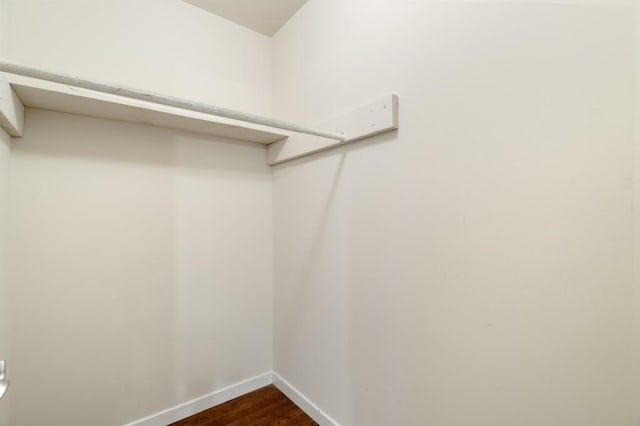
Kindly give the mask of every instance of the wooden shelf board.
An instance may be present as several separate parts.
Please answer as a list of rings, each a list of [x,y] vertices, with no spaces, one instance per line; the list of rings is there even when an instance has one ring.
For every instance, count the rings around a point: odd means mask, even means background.
[[[5,73],[5,77],[25,107],[29,107],[134,123],[139,123],[153,126],[173,129],[230,139],[268,145],[288,137],[290,133],[269,127],[182,109],[72,87],[65,85]]]

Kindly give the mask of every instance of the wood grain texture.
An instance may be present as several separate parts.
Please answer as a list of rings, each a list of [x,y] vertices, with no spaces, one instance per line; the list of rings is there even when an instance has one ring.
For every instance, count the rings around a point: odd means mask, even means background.
[[[270,385],[185,419],[175,423],[170,426],[239,426],[243,425],[262,426],[276,425],[281,426],[317,426],[317,424],[298,407],[275,387]]]

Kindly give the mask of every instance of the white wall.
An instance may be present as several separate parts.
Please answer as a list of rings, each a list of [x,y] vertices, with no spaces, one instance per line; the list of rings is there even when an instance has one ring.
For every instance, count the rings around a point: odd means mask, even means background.
[[[207,102],[217,105],[268,115],[271,110],[271,39],[225,20],[181,0],[8,0],[11,8],[8,55],[12,60],[51,69]]]
[[[262,146],[231,142],[143,126],[28,109],[25,137],[14,142],[11,160],[10,325],[12,382],[11,397],[11,426],[51,425],[62,426],[86,425],[111,426],[126,423],[271,370],[271,293],[271,176]]]
[[[636,63],[635,111],[635,152],[634,175],[634,255],[635,276],[634,279],[635,291],[633,301],[634,312],[633,327],[633,358],[634,362],[633,367],[633,404],[635,408],[634,415],[634,424],[640,424],[640,196],[640,84],[637,83],[640,81],[640,3],[636,8],[636,53],[635,57]]]
[[[9,7],[8,0],[0,0],[0,57],[6,57],[8,48],[9,24]]]
[[[567,426],[631,425],[631,354],[633,270],[633,171],[634,13],[630,5],[532,3],[311,0],[274,38],[274,113],[291,120],[311,123],[392,92],[400,96],[400,132],[277,167],[274,178],[274,276],[275,370],[343,425],[509,426],[514,425]]]
[[[7,265],[8,255],[8,206],[9,198],[8,193],[9,171],[9,161],[11,138],[3,129],[0,129],[0,361],[8,357],[7,317],[8,273]],[[6,0],[0,0],[0,58],[5,56],[8,42],[8,6]],[[8,424],[8,402],[4,399],[0,401],[0,425]]]
[[[8,242],[9,208],[9,161],[11,146],[11,137],[2,129],[0,129],[0,360],[6,360],[8,356],[8,308]],[[3,398],[0,402],[0,425],[8,425],[8,400]]]
[[[27,113],[25,138],[14,140],[11,162],[10,317],[11,426],[54,425],[115,425],[133,421],[272,369],[272,181],[263,146],[249,145],[138,125],[32,110]],[[105,1],[37,0],[10,0],[8,58],[20,62],[264,114],[271,111],[271,40],[178,0],[113,0]]]

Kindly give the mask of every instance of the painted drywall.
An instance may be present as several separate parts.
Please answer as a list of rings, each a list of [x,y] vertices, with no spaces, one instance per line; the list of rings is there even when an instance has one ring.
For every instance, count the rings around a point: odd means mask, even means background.
[[[9,161],[11,142],[11,138],[4,130],[0,128],[0,360],[6,360],[8,357],[8,343],[7,326],[9,318],[7,309],[8,305],[8,226],[9,204]],[[8,5],[7,0],[0,0],[0,57],[4,57],[6,53],[8,44]],[[9,404],[7,398],[3,398],[0,402],[0,425],[9,425],[8,421],[9,415],[8,410]]]
[[[271,370],[272,366],[272,182],[263,146],[224,141],[169,130],[35,110],[27,111],[25,137],[13,141],[11,185],[10,288],[9,331],[11,380],[10,425],[116,425],[133,421]],[[271,39],[178,0],[4,0],[11,11],[5,57],[18,62],[267,115],[271,112]]]
[[[32,65],[201,101],[254,113],[271,114],[271,39],[207,12],[195,6],[179,0],[111,0],[107,1],[83,0],[8,0],[11,8],[8,54],[10,59]]]
[[[4,57],[7,55],[8,47],[9,25],[9,9],[8,0],[0,0],[0,57]]]
[[[634,176],[634,267],[635,265],[633,308],[634,315],[633,320],[633,339],[632,343],[633,357],[632,375],[633,379],[633,407],[634,405],[633,422],[634,425],[640,425],[640,178],[640,85],[637,81],[640,81],[640,3],[636,8],[635,14],[636,20],[636,76],[635,99],[635,153]]]
[[[13,143],[11,161],[10,315],[11,373],[11,425],[113,426],[135,420],[271,370],[272,313],[271,260],[271,175],[262,146],[219,140],[145,126],[37,110],[27,110],[25,137]]]
[[[8,357],[8,299],[8,240],[9,218],[9,161],[11,150],[11,137],[2,129],[0,129],[0,360],[6,360]],[[8,411],[9,405],[7,399],[3,398],[0,402],[0,425],[8,425]]]
[[[274,114],[294,121],[315,123],[391,92],[400,96],[400,131],[274,168],[274,368],[278,373],[343,425],[511,426],[632,425],[631,364],[633,265],[634,10],[631,5],[478,2],[310,0],[274,38]]]
[[[6,360],[8,357],[8,343],[7,326],[9,318],[7,309],[8,305],[8,233],[9,193],[8,187],[9,179],[9,162],[11,139],[9,135],[2,129],[0,129],[0,360]],[[7,0],[0,0],[0,57],[5,57],[8,49],[8,5]],[[9,406],[8,397],[4,397],[0,402],[0,425],[9,425]]]

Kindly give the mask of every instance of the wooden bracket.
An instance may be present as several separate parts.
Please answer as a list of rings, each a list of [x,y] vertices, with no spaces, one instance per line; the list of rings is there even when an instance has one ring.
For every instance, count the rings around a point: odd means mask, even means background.
[[[347,140],[339,141],[310,135],[294,134],[283,140],[268,145],[267,161],[268,165],[275,165],[349,143],[353,142],[398,129],[398,95],[389,95],[376,101],[370,103],[332,120],[320,127],[344,135]]]
[[[11,86],[6,78],[0,75],[0,125],[10,136],[19,137],[23,136],[24,126],[24,107],[21,101]]]

